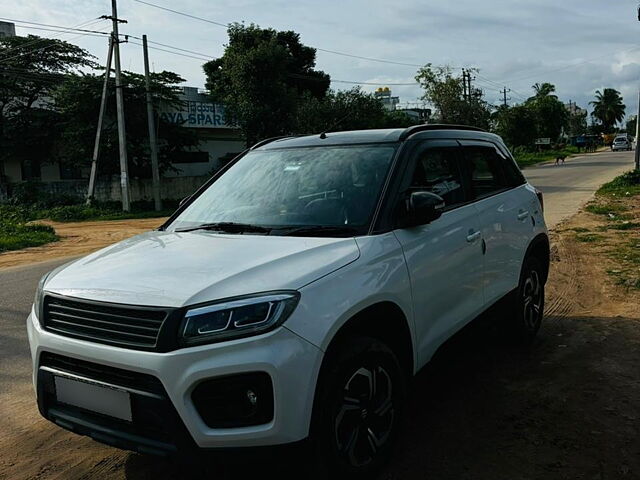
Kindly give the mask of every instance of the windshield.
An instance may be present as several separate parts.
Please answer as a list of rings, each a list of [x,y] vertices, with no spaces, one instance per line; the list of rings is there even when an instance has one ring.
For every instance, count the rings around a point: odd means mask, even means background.
[[[169,227],[171,231],[221,223],[227,223],[267,227],[270,234],[286,234],[287,229],[313,233],[313,229],[299,227],[309,227],[326,232],[353,231],[364,232],[372,217],[396,149],[397,144],[373,144],[369,145],[313,147],[257,151],[249,152],[220,177],[175,219]]]

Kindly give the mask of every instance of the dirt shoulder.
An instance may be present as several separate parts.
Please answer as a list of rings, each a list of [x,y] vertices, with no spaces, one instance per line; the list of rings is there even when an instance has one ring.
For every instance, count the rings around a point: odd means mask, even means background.
[[[485,328],[452,340],[416,378],[410,391],[406,423],[393,459],[380,478],[386,479],[483,480],[640,479],[640,295],[609,272],[621,263],[614,254],[621,241],[609,227],[606,241],[582,241],[578,237],[617,223],[607,215],[582,212],[559,226],[553,234],[552,268],[547,288],[547,314],[537,342],[528,349],[515,348],[502,338],[499,330]],[[31,386],[26,383],[20,393],[4,399],[10,427],[0,441],[0,479],[123,479],[218,478],[247,478],[258,475],[287,479],[316,478],[304,456],[278,455],[253,461],[240,460],[230,465],[215,460],[208,463],[212,471],[191,470],[167,460],[118,451],[64,431],[38,417]],[[129,232],[136,233],[141,222],[134,222]],[[96,231],[94,242],[104,241]]]
[[[152,218],[150,219],[135,219],[108,221],[73,222],[67,223],[47,221],[37,221],[53,227],[60,238],[59,241],[36,247],[0,253],[0,269],[40,262],[57,258],[82,255],[89,253],[137,234],[157,228],[164,222],[167,218]]]

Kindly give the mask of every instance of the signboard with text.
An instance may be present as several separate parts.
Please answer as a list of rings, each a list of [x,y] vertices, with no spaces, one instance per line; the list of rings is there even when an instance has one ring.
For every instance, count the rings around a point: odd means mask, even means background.
[[[199,101],[193,101],[189,100],[183,102],[183,106],[167,109],[163,109],[160,113],[160,118],[169,123],[183,126],[189,128],[233,128],[225,123],[224,107],[222,105]]]

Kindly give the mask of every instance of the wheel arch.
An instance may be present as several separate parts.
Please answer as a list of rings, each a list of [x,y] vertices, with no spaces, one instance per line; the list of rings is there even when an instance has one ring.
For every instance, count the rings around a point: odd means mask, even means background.
[[[531,241],[525,255],[525,259],[531,256],[535,256],[542,262],[544,270],[544,284],[547,281],[550,267],[550,244],[548,235],[545,233],[540,233]]]
[[[334,334],[327,347],[318,373],[313,404],[311,431],[315,430],[321,389],[326,377],[331,361],[344,341],[355,336],[366,336],[374,338],[386,344],[397,356],[403,372],[406,373],[407,381],[413,376],[415,365],[415,351],[409,321],[403,311],[397,303],[385,300],[377,302],[362,309],[348,318]]]

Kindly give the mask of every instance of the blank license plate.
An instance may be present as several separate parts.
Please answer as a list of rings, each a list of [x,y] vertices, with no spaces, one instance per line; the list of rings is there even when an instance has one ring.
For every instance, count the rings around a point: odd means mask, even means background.
[[[128,421],[132,421],[130,394],[125,391],[109,388],[94,384],[74,380],[62,377],[55,376],[56,397],[58,402],[74,406],[120,419]]]

